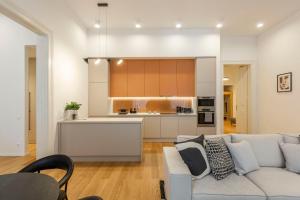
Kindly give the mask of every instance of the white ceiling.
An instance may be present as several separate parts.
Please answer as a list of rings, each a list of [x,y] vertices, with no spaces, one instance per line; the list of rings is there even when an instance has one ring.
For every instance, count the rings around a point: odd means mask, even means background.
[[[112,28],[134,28],[134,23],[138,21],[143,25],[143,28],[173,28],[176,22],[180,21],[184,28],[214,28],[217,22],[222,21],[224,24],[223,32],[230,34],[249,35],[254,35],[259,33],[263,30],[257,30],[256,23],[260,21],[265,22],[264,30],[280,22],[300,9],[300,0],[106,0],[109,4],[109,26]],[[88,28],[92,28],[95,21],[99,18],[98,9],[96,5],[100,0],[65,0],[84,24]]]

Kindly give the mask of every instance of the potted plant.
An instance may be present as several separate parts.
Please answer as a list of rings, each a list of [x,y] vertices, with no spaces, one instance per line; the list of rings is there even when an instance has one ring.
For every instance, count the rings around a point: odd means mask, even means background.
[[[70,103],[67,103],[65,107],[66,117],[67,120],[73,120],[78,119],[78,110],[79,110],[81,106],[82,105],[76,102],[71,101]]]

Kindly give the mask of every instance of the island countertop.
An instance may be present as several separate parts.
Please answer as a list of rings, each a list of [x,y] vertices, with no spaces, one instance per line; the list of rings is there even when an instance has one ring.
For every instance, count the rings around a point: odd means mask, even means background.
[[[136,123],[141,123],[143,122],[143,118],[142,117],[130,118],[111,117],[110,117],[97,117],[93,118],[90,118],[74,120],[68,120],[60,121],[59,123],[65,124],[68,123],[85,123],[89,124],[94,123],[110,123],[108,124],[121,123],[127,124]]]

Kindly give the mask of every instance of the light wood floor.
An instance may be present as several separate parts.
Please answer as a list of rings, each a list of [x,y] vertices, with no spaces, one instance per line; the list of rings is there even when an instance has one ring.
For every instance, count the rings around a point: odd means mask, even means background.
[[[224,120],[224,131],[225,135],[227,133],[236,133],[237,131],[236,132],[236,127],[231,125],[231,124],[230,120]]]
[[[69,183],[68,194],[70,200],[75,200],[84,196],[95,195],[101,196],[105,200],[160,200],[159,180],[163,178],[162,159],[162,148],[165,146],[172,146],[172,143],[144,143],[144,157],[142,163],[76,163],[74,172]],[[35,145],[29,145],[30,155],[23,157],[0,157],[0,174],[13,173],[35,160],[34,151],[35,153]],[[44,173],[59,179],[63,173],[57,170],[50,170]]]

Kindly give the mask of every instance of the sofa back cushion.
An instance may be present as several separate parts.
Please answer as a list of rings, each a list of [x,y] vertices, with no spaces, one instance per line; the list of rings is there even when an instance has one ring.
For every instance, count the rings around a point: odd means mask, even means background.
[[[300,146],[299,144],[285,143],[281,143],[280,145],[284,155],[286,162],[286,166],[287,170],[297,173],[300,173]]]
[[[229,134],[224,134],[220,135],[204,135],[205,139],[215,138],[222,137],[225,141],[226,143],[231,142],[231,135]],[[189,140],[194,139],[200,136],[183,135],[178,135],[177,138],[177,140],[175,141],[179,142],[183,142]]]
[[[281,136],[282,134],[284,143],[299,144],[300,144],[300,139],[299,135],[300,135],[299,133],[282,133]]]
[[[256,135],[252,134],[233,134],[232,137],[232,142],[240,142],[244,140],[250,143],[258,162],[261,167],[284,167],[285,165],[284,157],[281,151],[279,143],[283,142],[283,136],[279,134],[260,134]]]

